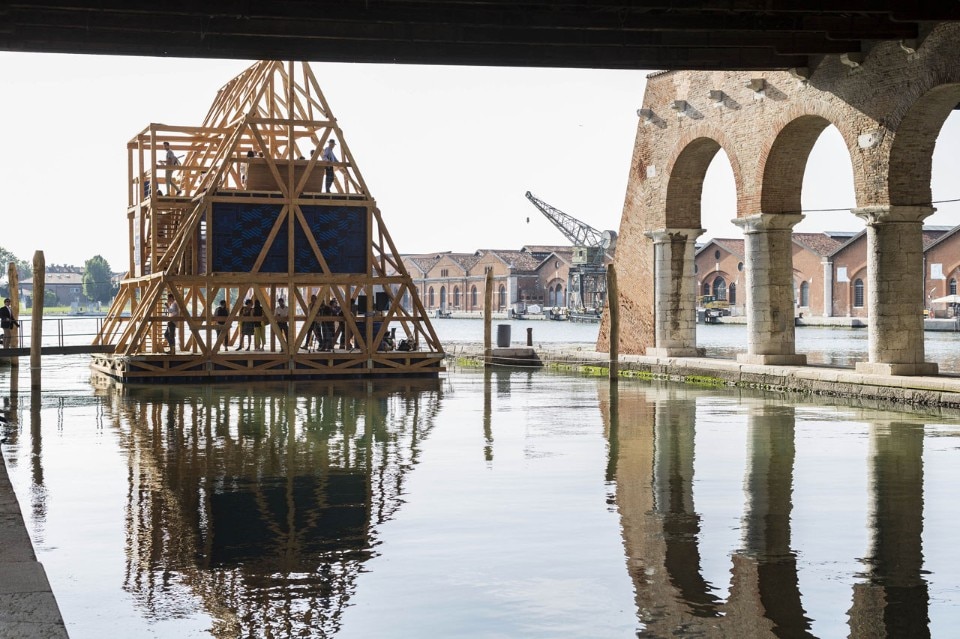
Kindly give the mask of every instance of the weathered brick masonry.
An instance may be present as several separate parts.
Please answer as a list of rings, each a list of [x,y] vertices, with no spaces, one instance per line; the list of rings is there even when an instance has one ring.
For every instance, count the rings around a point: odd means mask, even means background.
[[[880,42],[857,63],[830,55],[808,70],[752,72],[670,71],[649,76],[639,122],[619,235],[616,266],[620,276],[621,353],[642,354],[649,348],[685,354],[695,347],[695,328],[688,318],[695,312],[696,287],[689,269],[676,261],[692,259],[686,245],[701,233],[701,194],[705,172],[720,148],[729,158],[736,186],[738,223],[747,233],[747,271],[754,274],[748,293],[749,346],[741,361],[756,363],[800,363],[803,357],[794,354],[793,297],[782,288],[790,285],[791,251],[780,245],[801,216],[801,190],[807,157],[822,131],[832,123],[839,131],[850,153],[857,206],[854,212],[867,222],[868,281],[866,286],[870,319],[870,360],[861,365],[865,373],[927,374],[937,370],[923,356],[922,220],[932,213],[930,180],[933,150],[942,124],[960,99],[960,25],[947,23],[934,28],[913,50],[898,42]],[[684,279],[664,287],[664,273],[658,273],[660,286],[654,287],[655,239],[660,251],[679,251],[683,256],[659,255],[657,265],[672,265],[668,278]],[[598,350],[609,350],[609,325],[606,317],[597,344]],[[662,321],[680,330],[657,330]]]

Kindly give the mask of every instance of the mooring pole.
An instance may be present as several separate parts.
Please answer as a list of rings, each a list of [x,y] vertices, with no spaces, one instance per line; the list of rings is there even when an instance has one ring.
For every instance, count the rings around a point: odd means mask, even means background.
[[[19,290],[19,276],[15,262],[8,262],[8,283],[9,297],[11,300],[11,310],[19,321],[20,313]],[[19,326],[14,326],[11,332],[11,344],[4,344],[5,348],[19,348]],[[18,374],[19,370],[19,358],[15,355],[11,357],[11,378],[15,378]]]
[[[484,300],[484,362],[485,366],[490,366],[492,358],[492,346],[491,342],[492,332],[492,310],[493,288],[493,274],[492,270],[488,270],[486,274]]]
[[[607,268],[607,301],[610,319],[609,377],[611,384],[617,383],[619,375],[619,306],[617,279],[614,264],[610,263]]]
[[[40,389],[41,371],[41,354],[42,326],[45,286],[45,259],[42,251],[36,251],[33,258],[33,281],[32,294],[31,353],[30,357],[31,365],[31,389]]]

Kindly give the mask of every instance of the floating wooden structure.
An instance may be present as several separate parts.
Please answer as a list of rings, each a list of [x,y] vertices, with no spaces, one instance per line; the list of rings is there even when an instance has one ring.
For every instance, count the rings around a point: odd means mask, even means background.
[[[405,376],[436,376],[443,368],[443,350],[404,265],[310,66],[303,62],[260,61],[221,88],[202,126],[149,125],[128,143],[128,180],[129,271],[93,345],[114,345],[113,355],[94,355],[93,368],[123,382],[209,381],[251,379]],[[256,350],[237,350],[242,330],[241,311],[246,300],[258,300],[263,309],[265,344]],[[339,334],[332,349],[309,349],[313,328],[324,324]],[[276,311],[280,297],[290,310],[286,332],[278,322]],[[174,348],[165,342],[164,332],[171,320],[177,328]],[[171,293],[179,310],[175,317],[167,317],[167,298]],[[333,140],[337,161],[324,160],[324,151]],[[221,300],[227,300],[227,316],[214,314]],[[167,164],[167,148],[179,161]],[[334,300],[343,314],[330,310]],[[410,350],[396,349],[403,340]]]

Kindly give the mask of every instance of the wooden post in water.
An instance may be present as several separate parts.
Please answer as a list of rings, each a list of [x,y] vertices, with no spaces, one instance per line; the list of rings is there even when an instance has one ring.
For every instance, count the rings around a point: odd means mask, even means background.
[[[609,378],[612,385],[618,383],[619,369],[619,303],[617,279],[614,264],[610,263],[607,268],[607,300],[610,317]]]
[[[33,258],[33,270],[31,340],[31,353],[30,357],[31,367],[31,389],[40,389],[41,369],[41,356],[42,324],[45,288],[45,259],[42,251],[36,251]]]
[[[19,284],[19,278],[17,268],[15,262],[8,262],[8,283],[9,297],[11,300],[11,309],[18,321],[20,317]],[[14,326],[11,332],[11,343],[3,345],[6,348],[15,348],[19,347],[19,326]],[[15,378],[18,374],[19,364],[19,358],[13,355],[10,360],[11,364],[11,379]]]
[[[484,298],[484,360],[485,366],[490,366],[492,358],[492,344],[491,340],[492,326],[492,310],[493,288],[493,274],[492,270],[488,270],[486,276]]]

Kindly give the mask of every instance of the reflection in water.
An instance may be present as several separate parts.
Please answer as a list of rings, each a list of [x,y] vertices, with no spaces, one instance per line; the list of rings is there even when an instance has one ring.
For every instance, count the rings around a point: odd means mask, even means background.
[[[870,473],[872,507],[870,511],[871,546],[865,559],[866,569],[862,582],[854,586],[853,606],[850,612],[850,635],[853,639],[915,637],[929,637],[928,618],[929,599],[926,581],[923,576],[922,528],[923,524],[923,468],[922,464],[923,428],[915,424],[893,422],[874,425],[871,432]]]
[[[642,637],[813,637],[798,581],[797,552],[790,544],[796,419],[795,408],[761,401],[747,408],[747,465],[743,484],[746,500],[740,523],[742,547],[730,553],[731,585],[727,601],[720,600],[700,569],[700,516],[694,507],[694,469],[698,392],[668,387],[632,387],[624,385],[606,397],[609,440],[608,478],[614,478],[630,578],[634,584]],[[851,593],[850,638],[928,637],[928,591],[922,568],[921,538],[923,517],[922,425],[898,423],[872,427],[871,438],[871,520],[865,524],[873,531],[866,571]]]
[[[400,506],[406,473],[416,464],[419,442],[428,435],[441,400],[436,379],[413,385],[355,383],[248,389],[229,387],[131,389],[127,395],[106,394],[112,404],[107,412],[124,436],[129,462],[129,489],[126,521],[128,566],[125,587],[155,619],[177,613],[174,585],[187,587],[215,620],[214,637],[334,636],[363,564],[374,554],[377,526],[390,518]]]

